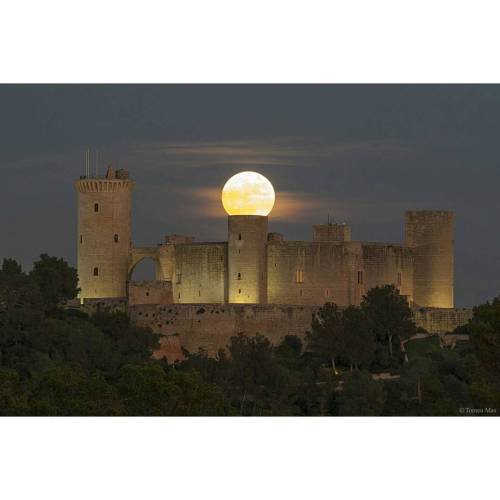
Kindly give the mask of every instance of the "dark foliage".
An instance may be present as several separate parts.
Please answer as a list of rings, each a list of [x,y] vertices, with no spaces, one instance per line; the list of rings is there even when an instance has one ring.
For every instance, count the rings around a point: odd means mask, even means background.
[[[77,270],[69,266],[63,259],[55,257],[50,257],[46,254],[42,254],[39,261],[34,263],[30,276],[34,282],[38,285],[45,305],[48,309],[52,309],[56,307],[63,301],[75,298],[78,292],[77,284],[78,284]]]
[[[75,272],[64,261],[43,255],[28,276],[14,260],[6,259],[0,271],[0,415],[239,415],[243,416],[300,415],[460,415],[460,408],[500,408],[500,299],[477,307],[472,321],[456,332],[469,335],[471,341],[457,345],[453,350],[441,347],[437,337],[409,340],[416,331],[408,306],[393,287],[375,288],[368,293],[360,307],[339,308],[328,302],[312,319],[311,330],[304,342],[296,336],[286,336],[279,345],[272,345],[264,335],[232,337],[227,349],[210,358],[206,352],[185,353],[185,359],[173,365],[152,357],[160,338],[148,329],[137,326],[123,312],[101,312],[91,317],[79,310],[60,306],[76,294]],[[407,340],[405,352],[400,347]]]

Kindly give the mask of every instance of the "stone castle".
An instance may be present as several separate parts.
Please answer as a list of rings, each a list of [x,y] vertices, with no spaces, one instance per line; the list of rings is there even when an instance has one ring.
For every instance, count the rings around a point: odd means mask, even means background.
[[[230,336],[240,332],[269,334],[275,341],[290,332],[303,335],[310,324],[311,312],[326,302],[335,302],[340,306],[359,305],[364,294],[374,286],[393,284],[415,309],[417,321],[439,333],[450,330],[470,318],[470,311],[453,309],[454,268],[453,213],[446,211],[407,211],[405,215],[405,241],[399,244],[353,240],[349,225],[332,223],[313,226],[312,241],[287,241],[281,234],[268,232],[268,215],[228,215],[228,240],[223,242],[196,242],[192,236],[168,235],[162,244],[153,247],[139,248],[133,246],[131,236],[131,203],[134,184],[127,171],[109,168],[104,178],[81,177],[75,184],[78,195],[78,271],[81,302],[93,308],[98,303],[120,303],[137,319],[167,337],[178,336],[177,343],[191,348],[204,347],[211,351],[223,346]],[[134,267],[144,259],[152,259],[156,267],[156,280],[151,282],[132,282],[131,278]]]

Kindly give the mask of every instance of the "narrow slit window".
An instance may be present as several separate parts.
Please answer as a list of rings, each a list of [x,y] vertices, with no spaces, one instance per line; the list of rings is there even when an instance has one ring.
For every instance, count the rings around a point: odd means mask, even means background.
[[[296,269],[295,278],[295,282],[300,284],[303,283],[304,283],[304,271],[301,269],[297,270]]]
[[[114,234],[114,241],[116,244],[119,240],[118,234]]]
[[[93,275],[96,276],[100,275],[99,274],[99,270],[98,267],[94,267],[93,271]]]
[[[83,235],[80,235],[80,244],[84,243],[83,242]]]
[[[400,287],[402,283],[402,273],[400,272],[398,272],[397,279],[397,283]]]
[[[95,213],[99,212],[99,205],[100,204],[96,203],[94,205],[94,212],[97,212]]]
[[[358,284],[363,284],[363,271],[358,271]]]
[[[241,273],[237,273],[237,279],[240,280],[241,280]]]
[[[239,233],[238,238],[238,240],[242,240],[242,235],[243,234]]]

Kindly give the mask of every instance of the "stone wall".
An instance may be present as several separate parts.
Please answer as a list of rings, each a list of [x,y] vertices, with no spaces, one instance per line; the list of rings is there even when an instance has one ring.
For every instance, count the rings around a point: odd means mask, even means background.
[[[158,281],[128,282],[128,295],[129,305],[156,304],[173,304],[172,287],[172,283],[169,281],[163,281]]]
[[[400,292],[400,294],[406,296],[411,304],[413,296],[413,260],[411,251],[401,245],[394,245],[382,243],[362,243],[363,267],[363,279],[364,291],[368,291],[377,286],[382,286],[388,284],[394,285]]]
[[[165,356],[171,361],[182,358],[181,346],[191,352],[196,352],[200,348],[205,349],[212,356],[229,344],[231,337],[242,333],[253,337],[258,333],[266,336],[274,343],[278,343],[287,335],[296,335],[303,338],[310,327],[312,315],[317,308],[311,307],[284,306],[201,304],[177,304],[172,306],[164,305],[146,305],[129,307],[130,318],[139,325],[151,327],[153,331],[162,335],[161,347],[156,354],[157,357]]]
[[[359,303],[362,295],[362,291],[356,279],[357,271],[361,266],[360,246],[352,243],[342,244],[329,242],[279,241],[268,242],[267,249],[268,287],[268,304],[277,304],[319,305],[328,302],[334,302],[342,306]]]
[[[226,288],[227,243],[193,243],[175,245],[175,266],[173,280],[173,300],[177,303],[223,303],[226,299]]]
[[[272,343],[278,343],[287,335],[296,335],[303,338],[310,329],[312,315],[318,310],[317,306],[246,305],[232,304],[176,304],[174,305],[144,305],[130,306],[128,310],[132,320],[143,326],[149,326],[153,331],[162,335],[161,346],[155,355],[160,358],[164,356],[171,361],[183,358],[181,347],[195,353],[201,347],[212,356],[229,344],[231,337],[241,333],[252,336],[259,333],[269,338]],[[431,333],[442,334],[453,331],[456,327],[467,323],[472,316],[472,311],[467,309],[448,310],[426,309],[414,309],[414,315],[417,325],[424,328]]]
[[[170,361],[183,358],[182,347],[191,352],[196,352],[200,348],[205,349],[212,356],[228,345],[231,337],[241,333],[252,336],[258,333],[267,336],[274,344],[278,343],[287,335],[296,335],[303,338],[310,329],[312,316],[317,310],[318,306],[255,305],[239,304],[176,304],[172,305],[162,304],[127,305],[126,299],[88,299],[84,301],[83,309],[90,314],[100,311],[127,311],[133,321],[140,325],[149,327],[156,333],[161,334],[161,347],[154,355],[159,358],[164,356]],[[472,316],[472,309],[442,309],[418,308],[413,310],[416,324],[431,333],[443,335],[468,322]]]
[[[102,299],[92,298],[84,299],[83,303],[80,307],[87,313],[91,315],[97,312],[112,312],[116,311],[127,312],[129,307],[127,298],[123,297],[124,298],[114,298]]]
[[[428,308],[415,308],[413,311],[415,321],[417,325],[425,329],[430,333],[443,334],[453,331],[456,327],[464,325],[471,319],[473,314],[472,309],[467,309],[463,308],[459,309],[454,309],[450,308],[446,309]]]
[[[329,300],[342,306],[359,305],[366,291],[376,286],[393,283],[411,303],[413,292],[413,264],[412,251],[404,246],[381,243],[318,241],[285,241],[280,234],[270,233],[267,238],[265,217],[234,216],[229,218],[231,226],[229,243],[166,243],[153,248],[133,248],[131,268],[143,258],[153,258],[157,264],[157,279],[172,283],[172,299],[160,299],[155,303],[248,303],[306,305],[320,305]],[[137,304],[137,298],[133,297],[132,302]],[[134,289],[137,295],[143,292]],[[143,295],[140,300],[145,304]]]

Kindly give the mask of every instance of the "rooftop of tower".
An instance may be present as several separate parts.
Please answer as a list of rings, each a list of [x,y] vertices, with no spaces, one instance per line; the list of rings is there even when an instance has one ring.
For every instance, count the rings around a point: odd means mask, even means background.
[[[109,165],[106,172],[106,176],[99,176],[97,175],[93,176],[81,175],[80,178],[82,180],[84,179],[95,180],[93,179],[100,180],[104,179],[109,180],[126,180],[130,179],[129,172],[124,169],[119,169],[117,170],[113,169],[112,165]]]

